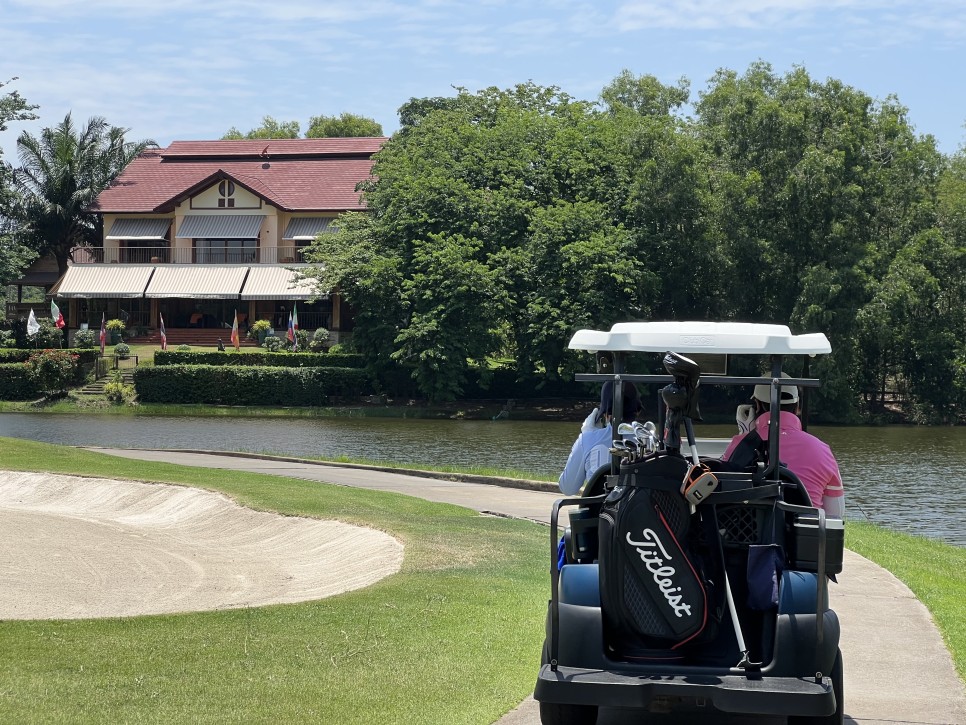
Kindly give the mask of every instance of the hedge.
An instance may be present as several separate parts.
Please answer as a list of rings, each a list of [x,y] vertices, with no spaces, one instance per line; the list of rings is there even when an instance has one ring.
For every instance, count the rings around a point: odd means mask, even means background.
[[[42,395],[33,380],[31,372],[23,363],[0,363],[0,399],[7,400],[23,400],[34,399]]]
[[[157,351],[154,355],[155,366],[174,365],[252,366],[296,368],[324,367],[341,368],[360,368],[364,366],[363,358],[360,354],[336,353],[292,353],[286,352],[274,353],[263,350],[234,352],[224,351],[173,351]]]
[[[134,370],[134,382],[140,402],[151,403],[311,406],[328,405],[330,396],[355,397],[372,392],[372,385],[368,374],[364,370],[341,367],[312,367],[298,368],[202,365],[168,365],[149,367],[139,367]]]
[[[42,350],[40,349],[9,348],[7,349],[0,349],[0,363],[9,363],[24,362],[33,354]],[[65,350],[71,354],[79,356],[78,362],[82,365],[92,365],[98,356],[100,350],[94,349],[66,348]]]

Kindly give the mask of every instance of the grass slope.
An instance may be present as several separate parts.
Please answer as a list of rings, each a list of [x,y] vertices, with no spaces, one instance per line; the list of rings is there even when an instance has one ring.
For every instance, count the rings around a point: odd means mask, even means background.
[[[200,469],[111,458],[80,450],[11,439],[0,439],[0,468],[171,482],[221,491],[251,508],[335,519],[374,527],[396,536],[406,545],[403,571],[367,589],[316,602],[220,612],[105,620],[0,622],[0,722],[207,721],[317,721],[322,722],[491,723],[531,692],[537,671],[548,585],[546,529],[524,522],[480,516],[469,510],[408,497],[253,474],[222,474]]]
[[[960,678],[966,683],[966,549],[925,538],[894,532],[867,523],[849,521],[846,527],[846,544],[848,548],[875,562],[904,582],[931,613],[951,654]]]

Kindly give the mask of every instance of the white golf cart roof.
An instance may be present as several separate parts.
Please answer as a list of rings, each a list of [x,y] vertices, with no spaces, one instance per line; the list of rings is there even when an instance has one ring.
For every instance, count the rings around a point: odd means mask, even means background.
[[[569,344],[569,349],[595,351],[623,351],[695,353],[769,355],[814,355],[831,353],[830,343],[823,333],[795,335],[784,325],[753,323],[688,321],[682,322],[663,321],[659,322],[628,322],[615,324],[610,331],[580,330],[574,334]]]

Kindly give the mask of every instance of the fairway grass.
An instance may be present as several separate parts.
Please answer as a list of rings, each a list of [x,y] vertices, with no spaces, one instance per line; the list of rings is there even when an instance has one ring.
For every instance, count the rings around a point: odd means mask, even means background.
[[[78,621],[7,621],[0,623],[0,722],[68,722],[309,721],[339,723],[491,723],[531,692],[537,673],[547,597],[548,543],[546,529],[527,522],[484,516],[462,508],[399,495],[254,474],[230,473],[113,458],[81,450],[12,439],[0,439],[0,468],[41,471],[186,484],[223,492],[250,508],[334,519],[380,529],[398,538],[406,546],[402,571],[368,588],[316,602],[194,614]]]

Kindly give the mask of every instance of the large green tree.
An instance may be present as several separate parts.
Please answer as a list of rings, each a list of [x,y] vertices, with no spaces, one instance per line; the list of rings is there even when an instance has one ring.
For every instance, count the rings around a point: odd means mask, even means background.
[[[486,358],[511,353],[521,377],[570,377],[573,360],[566,355],[566,342],[577,327],[607,325],[630,316],[647,317],[656,309],[675,306],[663,300],[665,290],[674,290],[673,300],[691,299],[690,292],[672,280],[667,287],[655,271],[670,256],[684,275],[703,266],[672,253],[679,239],[700,226],[700,193],[691,175],[700,150],[692,139],[676,139],[679,121],[658,110],[623,107],[617,114],[559,91],[525,83],[506,90],[490,88],[474,94],[460,88],[453,99],[413,99],[400,110],[403,127],[375,158],[374,180],[363,188],[370,214],[315,243],[313,260],[323,264],[325,287],[337,286],[365,320],[385,320],[357,337],[373,363],[393,359],[409,365],[422,393],[436,397],[457,396],[472,364],[483,369]],[[383,293],[372,297],[373,274],[346,260],[371,259],[373,268],[402,281],[392,302]],[[672,206],[672,217],[642,230],[627,225]],[[669,98],[681,97],[653,82],[646,86]],[[440,259],[428,264],[430,251],[439,250]]]
[[[382,126],[372,118],[345,112],[336,117],[323,115],[311,117],[304,138],[347,137],[382,136]],[[300,125],[298,121],[279,121],[271,116],[264,116],[260,126],[243,133],[236,127],[229,128],[221,140],[264,139],[296,139],[300,137]]]
[[[10,280],[16,278],[25,267],[36,257],[36,253],[23,244],[18,235],[19,227],[13,217],[13,204],[15,197],[13,190],[13,172],[11,167],[2,161],[2,149],[0,149],[0,285],[6,284]],[[15,90],[0,94],[0,131],[6,131],[9,123],[34,119],[38,117],[34,112],[38,106],[30,104]],[[16,78],[4,83],[0,83],[0,89],[17,79]]]
[[[343,111],[339,116],[331,116],[321,115],[310,118],[309,127],[305,134],[306,138],[345,137],[378,137],[383,135],[382,126],[373,119],[363,116]]]
[[[870,382],[864,353],[858,346],[861,322],[872,317],[859,315],[900,249],[935,224],[935,190],[942,159],[932,138],[917,136],[905,117],[905,110],[892,98],[880,102],[836,80],[814,81],[802,67],[778,76],[767,63],[755,63],[743,74],[720,70],[698,101],[696,130],[708,149],[715,220],[726,284],[722,297],[726,315],[745,319],[790,322],[796,329],[825,331],[833,341],[833,355],[826,363],[825,411],[841,419],[853,414],[858,391]]]
[[[300,128],[298,121],[279,122],[271,116],[264,116],[260,126],[243,133],[235,127],[230,128],[221,139],[223,140],[266,139],[294,139],[299,138]]]
[[[37,138],[24,131],[17,140],[17,149],[20,166],[12,173],[17,196],[14,214],[23,232],[25,243],[40,255],[53,254],[61,274],[65,273],[74,247],[100,245],[102,237],[100,217],[88,211],[98,195],[113,182],[125,167],[145,149],[156,144],[149,140],[130,142],[125,139],[126,129],[109,125],[105,119],[96,116],[80,127],[75,125],[69,113],[62,122],[51,128],[44,128]]]
[[[424,394],[442,398],[457,395],[471,368],[495,357],[512,357],[519,375],[535,381],[569,376],[580,363],[565,348],[574,329],[630,319],[730,319],[787,323],[797,331],[825,331],[833,342],[833,357],[818,364],[826,385],[821,411],[841,421],[883,402],[882,390],[902,388],[923,417],[948,417],[948,400],[966,400],[966,332],[960,306],[966,274],[963,264],[966,174],[961,155],[946,163],[931,137],[918,135],[895,97],[879,101],[834,79],[817,82],[801,67],[779,75],[766,63],[754,63],[743,73],[722,69],[699,95],[690,118],[682,111],[690,99],[686,80],[666,86],[653,77],[622,72],[592,104],[534,84],[408,101],[400,110],[401,128],[376,157],[373,179],[363,189],[370,213],[345,219],[340,233],[319,238],[312,251],[325,290],[337,286],[359,313],[356,339],[373,364],[404,363]]]

